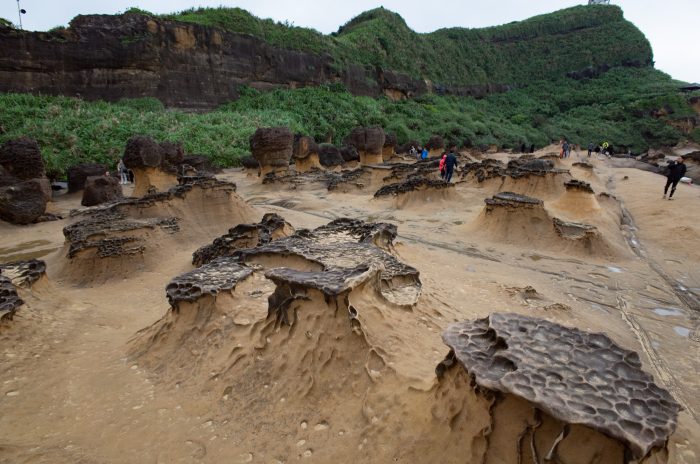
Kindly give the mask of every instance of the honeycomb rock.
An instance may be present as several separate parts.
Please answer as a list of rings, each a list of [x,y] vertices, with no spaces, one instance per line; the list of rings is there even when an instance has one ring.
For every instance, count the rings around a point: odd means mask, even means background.
[[[208,263],[219,257],[231,256],[240,249],[251,248],[268,243],[275,238],[288,235],[293,231],[293,227],[289,224],[279,215],[273,213],[269,213],[264,215],[260,223],[254,224],[240,224],[230,229],[227,234],[215,239],[212,244],[202,247],[193,253],[193,265],[200,266]]]
[[[45,167],[39,146],[35,139],[26,137],[22,137],[17,139],[9,140],[0,146],[0,164],[8,175],[20,181],[25,180],[41,178],[45,177]]]
[[[12,279],[13,283],[18,286],[25,287],[29,287],[43,276],[46,274],[46,265],[44,261],[35,259],[30,260],[13,262],[0,264],[0,274],[1,274]]]
[[[84,206],[92,206],[115,201],[123,197],[122,188],[117,178],[102,175],[98,176],[91,176],[86,179],[81,204]]]
[[[46,210],[47,201],[45,193],[40,179],[33,179],[24,181],[5,187],[0,187],[0,219],[15,224],[24,225],[32,223],[44,214]]]
[[[564,183],[567,191],[576,191],[593,194],[595,193],[592,188],[590,184],[586,182],[574,179],[571,180]]]
[[[170,172],[178,172],[178,167],[183,164],[185,155],[183,146],[181,142],[164,141],[160,143],[162,154],[161,169]]]
[[[260,128],[250,137],[250,146],[253,157],[259,161],[263,175],[275,171],[284,171],[288,170],[290,161],[293,151],[293,147],[294,137],[291,131],[286,127],[277,127],[273,128]]]
[[[637,459],[645,457],[654,448],[664,446],[676,427],[679,406],[668,392],[655,384],[651,375],[643,371],[638,353],[623,349],[603,334],[586,332],[566,327],[545,320],[514,314],[495,313],[487,318],[451,324],[443,334],[443,341],[452,349],[447,358],[436,370],[439,376],[456,360],[481,388],[515,395],[530,402],[536,407],[564,423],[588,426],[621,442],[630,449]]]
[[[239,282],[252,274],[252,269],[238,264],[234,258],[224,257],[215,260],[199,268],[174,278],[166,287],[166,295],[171,306],[176,309],[179,302],[193,302],[205,295],[216,296],[220,291],[232,291]]]
[[[16,312],[24,303],[17,293],[16,289],[10,278],[0,274],[0,321],[8,320],[12,320]]]
[[[374,195],[375,198],[391,195],[396,195],[404,193],[420,191],[428,189],[435,189],[439,190],[444,189],[454,188],[454,184],[444,182],[443,180],[435,179],[431,179],[421,176],[413,176],[402,182],[393,184],[387,185],[379,189]]]
[[[401,262],[392,255],[380,248],[383,244],[388,250],[396,233],[395,227],[388,224],[374,224],[343,218],[313,230],[299,230],[289,237],[278,239],[257,247],[236,252],[234,256],[244,263],[254,261],[256,257],[266,257],[275,256],[281,259],[289,257],[302,258],[319,269],[314,271],[323,272],[357,268],[362,265],[375,266],[382,269],[380,276],[382,287],[382,293],[388,300],[401,304],[413,305],[420,294],[421,285],[418,270]]]
[[[543,207],[543,201],[538,199],[510,192],[501,192],[488,199],[485,199],[486,207],[486,211],[489,212],[496,208],[521,208],[530,209],[539,207]]]

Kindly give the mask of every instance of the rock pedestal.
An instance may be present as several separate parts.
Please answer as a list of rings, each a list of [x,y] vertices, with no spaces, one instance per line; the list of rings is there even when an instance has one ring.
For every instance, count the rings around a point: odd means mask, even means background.
[[[289,163],[293,152],[294,137],[291,131],[285,127],[277,127],[275,128],[262,128],[257,130],[250,139],[250,146],[253,157],[258,160],[262,177],[272,172],[281,173],[288,171],[289,167]]]
[[[383,129],[379,127],[359,127],[354,129],[345,140],[345,144],[353,146],[358,150],[361,165],[378,164],[383,164],[383,158],[382,154],[386,138]]]
[[[127,142],[123,158],[123,162],[127,168],[133,171],[134,175],[134,187],[133,196],[137,197],[141,197],[153,191],[159,192],[166,191],[178,184],[176,171],[168,171],[162,168],[164,163],[168,164],[168,154],[164,148],[149,137],[137,136],[130,138]]]
[[[319,148],[315,141],[312,137],[304,136],[296,139],[293,148],[293,157],[297,172],[307,172],[313,169],[321,169],[321,164],[319,158]]]
[[[10,140],[0,146],[0,219],[16,224],[28,224],[39,218],[46,211],[46,203],[51,200],[51,188],[50,183],[45,174],[45,169],[39,146],[34,139],[23,137],[18,139]]]
[[[67,171],[68,185],[68,192],[73,193],[84,189],[87,178],[93,176],[103,176],[108,170],[106,166],[99,164],[82,164],[70,167]]]

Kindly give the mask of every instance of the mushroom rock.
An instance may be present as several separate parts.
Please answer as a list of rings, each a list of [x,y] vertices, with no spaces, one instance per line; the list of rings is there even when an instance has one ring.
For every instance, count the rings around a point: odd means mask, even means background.
[[[396,135],[394,133],[390,133],[386,132],[385,135],[385,139],[383,147],[382,152],[383,161],[386,162],[390,160],[396,153],[395,149],[398,144]]]
[[[260,164],[261,170],[261,174],[264,178],[268,173],[274,172],[275,173],[288,171],[289,167],[289,163],[293,152],[294,137],[291,131],[286,127],[276,127],[274,128],[261,128],[257,130],[250,139],[250,146],[253,157],[257,159]]]
[[[359,153],[355,147],[349,145],[345,145],[340,148],[340,152],[343,159],[345,163],[359,162],[360,158]]]
[[[295,138],[293,149],[293,158],[295,163],[295,167],[298,172],[306,172],[315,169],[321,168],[321,164],[319,158],[319,148],[313,137],[305,136]]]
[[[81,203],[84,206],[93,206],[117,200],[123,197],[122,188],[117,178],[109,176],[92,176],[87,178]]]
[[[175,142],[165,141],[160,143],[162,154],[161,169],[168,172],[177,173],[179,166],[183,164],[184,157],[184,150],[181,142]]]
[[[385,141],[385,133],[381,127],[376,126],[374,127],[356,127],[345,140],[345,144],[354,146],[358,151],[360,159],[360,163],[364,165],[371,164],[379,164],[383,163],[382,153]]]
[[[445,143],[443,138],[438,135],[432,135],[424,147],[429,151],[431,157],[434,156],[439,156],[442,152],[445,147]]]
[[[149,137],[139,136],[131,137],[127,142],[123,158],[123,162],[127,168],[133,171],[135,184],[132,196],[141,197],[155,190],[156,192],[166,191],[178,184],[176,173],[163,170],[161,165],[166,157],[166,153],[162,146]],[[173,148],[168,145],[165,146],[170,150]]]
[[[45,168],[40,149],[36,140],[26,137],[22,137],[14,140],[9,140],[0,146],[0,164],[4,169],[6,174],[20,181],[41,178],[45,178]]]
[[[323,167],[328,168],[332,168],[337,167],[343,165],[345,161],[341,153],[341,150],[331,144],[321,144],[318,149],[318,154],[320,163]]]
[[[602,456],[606,457],[605,462],[625,462],[664,457],[669,436],[675,431],[680,407],[669,393],[654,382],[653,377],[644,371],[638,354],[620,347],[604,334],[581,331],[541,319],[515,314],[495,313],[485,318],[451,324],[442,335],[450,350],[448,357],[435,369],[439,379],[444,379],[460,371],[472,380],[465,384],[468,394],[487,395],[492,398],[489,443],[501,443],[505,446],[490,446],[486,453],[497,462],[525,462],[528,456],[538,462],[541,455],[546,462],[594,462]]]
[[[88,164],[81,164],[69,167],[67,170],[68,186],[68,192],[73,193],[84,189],[87,178],[94,176],[102,176],[108,171],[107,167],[101,164],[90,163]]]

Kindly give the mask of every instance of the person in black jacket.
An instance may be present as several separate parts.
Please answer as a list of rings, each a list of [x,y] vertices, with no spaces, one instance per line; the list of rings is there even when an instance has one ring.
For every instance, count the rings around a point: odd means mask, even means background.
[[[684,162],[683,158],[678,158],[677,161],[671,161],[668,166],[667,182],[664,189],[664,193],[663,197],[665,200],[669,187],[672,186],[671,192],[668,198],[671,201],[677,186],[680,181],[685,175],[687,168]]]
[[[454,151],[456,151],[456,147],[452,147],[445,160],[445,180],[448,184],[450,182],[453,174],[454,169],[457,164],[457,160]]]

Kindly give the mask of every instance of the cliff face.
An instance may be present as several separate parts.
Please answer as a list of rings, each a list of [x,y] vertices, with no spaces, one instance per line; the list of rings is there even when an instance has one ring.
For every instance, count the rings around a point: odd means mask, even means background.
[[[176,21],[138,14],[78,16],[67,29],[51,32],[26,32],[0,26],[0,92],[24,92],[63,95],[112,101],[122,98],[156,97],[167,106],[196,109],[208,109],[237,98],[240,84],[260,89],[291,88],[341,82],[355,95],[386,96],[395,99],[408,98],[429,92],[467,96],[479,96],[506,90],[534,79],[567,74],[561,70],[576,72],[618,66],[646,66],[651,64],[651,49],[641,33],[623,18],[620,9],[610,7],[602,16],[591,19],[576,9],[558,19],[557,12],[544,20],[536,18],[520,23],[481,30],[441,30],[422,38],[402,23],[385,24],[388,14],[381,11],[356,18],[335,37],[323,36],[325,52],[319,53],[299,47],[291,49],[256,36],[190,22]],[[615,47],[604,46],[611,36],[602,32],[611,29],[629,29],[623,45],[619,37]],[[576,18],[590,22],[575,28],[568,26]],[[586,52],[578,52],[581,40],[590,42]],[[591,56],[591,49],[603,50]]]

